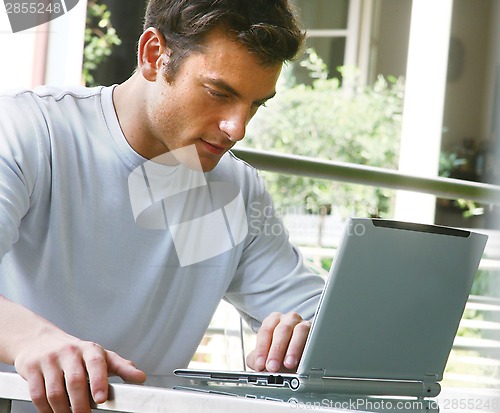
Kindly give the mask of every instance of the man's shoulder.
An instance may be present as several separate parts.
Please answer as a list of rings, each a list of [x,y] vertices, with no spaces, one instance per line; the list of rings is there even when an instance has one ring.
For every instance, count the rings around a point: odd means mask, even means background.
[[[224,156],[216,169],[220,167],[223,168],[230,168],[239,172],[243,174],[248,175],[255,177],[258,177],[258,172],[255,167],[254,167],[245,161],[239,158],[231,151],[228,151]]]
[[[50,127],[65,125],[76,119],[85,118],[89,116],[94,116],[97,108],[102,107],[102,95],[106,87],[90,87],[78,86],[65,88],[49,86],[40,86],[33,89],[16,89],[0,91],[0,119],[10,125],[17,131],[21,130],[28,134],[32,131],[37,130],[43,134]]]
[[[217,166],[213,171],[214,175],[224,177],[228,180],[235,180],[241,183],[260,183],[261,179],[257,170],[245,161],[239,158],[229,150],[222,158]]]
[[[59,137],[59,142],[66,141],[70,143],[71,139],[66,139],[74,129],[75,121],[79,124],[85,124],[80,119],[86,119],[90,116],[94,116],[97,106],[94,99],[85,100],[102,94],[103,88],[88,88],[79,86],[70,88],[62,88],[47,86],[43,86],[32,89],[14,89],[6,91],[0,91],[0,135],[2,140],[19,151],[27,151],[37,141],[40,148],[48,151],[53,137]]]
[[[239,158],[230,151],[224,155],[215,169],[209,173],[208,180],[214,182],[216,181],[221,182],[231,183],[240,190],[246,199],[249,199],[261,196],[265,191],[265,185],[263,180],[256,169],[245,161]]]
[[[9,104],[15,103],[24,104],[39,102],[46,100],[56,101],[54,102],[60,101],[67,97],[75,99],[86,99],[98,96],[102,93],[104,87],[93,87],[77,86],[64,88],[52,86],[39,86],[32,89],[23,88],[0,91],[0,103]]]

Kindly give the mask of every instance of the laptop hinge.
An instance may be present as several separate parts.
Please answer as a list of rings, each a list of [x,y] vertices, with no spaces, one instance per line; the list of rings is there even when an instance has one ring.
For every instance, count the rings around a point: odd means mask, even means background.
[[[322,381],[324,378],[326,373],[325,369],[317,368],[312,368],[309,370],[308,381],[315,382],[315,381],[322,382]]]
[[[301,383],[302,390],[313,392],[323,392],[327,391],[345,394],[359,394],[405,396],[412,396],[420,398],[433,397],[440,393],[440,386],[437,380],[438,376],[435,374],[425,374],[422,381],[404,381],[384,380],[362,379],[353,379],[337,377],[327,377],[325,369],[315,368],[309,370],[309,374],[302,377],[307,379]]]
[[[428,373],[424,375],[423,382],[423,389],[424,395],[428,394],[433,392],[433,390],[436,386],[438,379],[438,375],[436,374]]]

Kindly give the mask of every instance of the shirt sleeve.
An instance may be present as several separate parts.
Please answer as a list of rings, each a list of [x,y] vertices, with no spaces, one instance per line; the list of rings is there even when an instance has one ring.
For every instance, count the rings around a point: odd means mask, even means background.
[[[21,220],[29,209],[30,197],[35,185],[38,166],[38,145],[37,132],[34,126],[33,117],[28,107],[20,103],[15,97],[7,96],[0,96],[0,261],[19,237],[19,227]]]
[[[283,224],[282,220],[277,216],[269,193],[265,190],[262,180],[258,178],[259,182],[257,195],[249,202],[247,212],[249,232],[236,274],[226,294],[226,299],[235,306],[254,331],[258,330],[264,318],[274,311],[285,313],[296,310],[304,319],[312,319],[315,313],[324,284],[324,279],[307,268],[299,251],[290,243],[288,233]]]

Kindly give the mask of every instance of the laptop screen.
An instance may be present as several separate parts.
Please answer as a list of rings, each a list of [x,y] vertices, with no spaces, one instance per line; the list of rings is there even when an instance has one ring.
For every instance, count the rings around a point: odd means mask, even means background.
[[[298,370],[299,374],[308,375],[311,370],[323,370],[326,376],[371,378],[395,380],[422,380],[429,374],[441,380],[447,360],[487,239],[485,235],[437,226],[402,223],[391,221],[353,218],[348,221],[333,263],[323,297]]]

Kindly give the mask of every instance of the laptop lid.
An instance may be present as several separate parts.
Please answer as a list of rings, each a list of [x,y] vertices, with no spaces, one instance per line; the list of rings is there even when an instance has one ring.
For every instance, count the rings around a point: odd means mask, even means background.
[[[353,218],[348,220],[325,287],[298,371],[303,376],[320,373],[325,377],[338,377],[416,381],[441,380],[460,321],[488,236],[453,228],[376,219]]]

